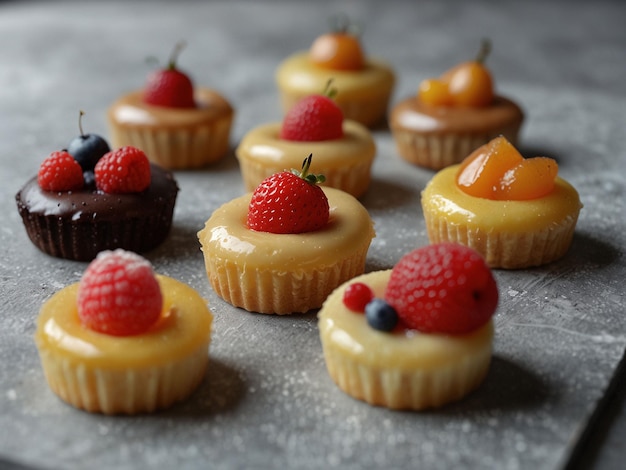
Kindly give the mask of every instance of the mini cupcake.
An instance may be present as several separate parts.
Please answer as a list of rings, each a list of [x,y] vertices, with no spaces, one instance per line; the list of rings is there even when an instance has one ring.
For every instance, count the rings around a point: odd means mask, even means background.
[[[332,32],[321,35],[314,41],[309,50],[296,53],[284,60],[277,69],[276,78],[281,97],[282,107],[285,112],[306,96],[316,93],[323,88],[329,79],[333,79],[336,87],[342,92],[337,97],[337,103],[343,111],[346,118],[370,127],[380,123],[386,115],[388,103],[395,83],[395,77],[389,65],[380,60],[365,56],[358,36],[350,31],[351,25],[343,18],[339,18]]]
[[[421,201],[429,240],[433,243],[448,241],[462,243],[480,252],[490,266],[496,268],[515,269],[542,265],[556,260],[564,256],[571,244],[577,220],[582,205],[577,192],[568,182],[557,176],[559,166],[553,159],[542,157],[524,159],[510,142],[503,137],[499,137],[477,149],[460,164],[443,169],[434,176],[423,191]]]
[[[16,203],[29,239],[38,249],[52,256],[81,261],[91,261],[100,251],[121,248],[137,252],[146,252],[155,248],[165,240],[170,231],[178,190],[178,186],[172,174],[149,162],[144,152],[136,148],[125,147],[111,151],[105,140],[94,134],[85,134],[81,134],[67,146],[73,155],[66,151],[53,151],[41,165],[37,175],[29,180],[16,195]]]
[[[188,397],[200,384],[207,368],[212,316],[204,301],[194,289],[171,278],[154,274],[150,263],[134,253],[118,250],[103,252],[89,265],[79,282],[62,289],[45,302],[38,317],[35,338],[46,379],[53,392],[70,405],[91,412],[110,414],[136,414],[162,409]]]
[[[340,286],[328,297],[318,315],[320,336],[328,373],[339,388],[352,397],[374,405],[397,409],[420,410],[437,407],[460,399],[479,386],[487,374],[491,358],[494,329],[492,317],[497,305],[498,293],[495,281],[483,259],[473,250],[457,244],[437,244],[417,249],[404,256],[392,270],[372,272],[352,279]]]
[[[152,161],[167,169],[192,169],[202,167],[215,162],[225,156],[229,149],[229,137],[235,111],[224,97],[214,90],[203,87],[194,87],[189,77],[176,67],[176,59],[182,45],[178,44],[166,69],[156,70],[149,76],[144,89],[131,92],[121,97],[109,108],[107,116],[110,128],[112,145],[117,146],[134,146],[142,149],[149,155]]]
[[[390,126],[400,157],[413,164],[436,170],[462,161],[469,153],[497,136],[502,135],[515,144],[524,118],[523,111],[513,100],[495,94],[492,75],[483,63],[490,49],[489,43],[485,42],[477,59],[457,65],[439,78],[425,80],[420,84],[417,95],[405,99],[394,106],[390,114]]]
[[[376,154],[376,147],[373,137],[367,128],[355,121],[344,119],[342,112],[334,100],[338,93],[327,83],[324,93],[307,96],[290,109],[281,123],[271,123],[259,126],[246,134],[237,148],[236,152],[245,186],[248,191],[252,191],[266,178],[278,172],[300,167],[302,157],[308,151],[316,155],[311,172],[324,174],[325,180],[324,185],[343,190],[357,197],[363,195],[370,185],[372,164]]]
[[[302,172],[280,172],[266,179],[254,192],[235,199],[215,210],[198,235],[203,252],[208,279],[218,295],[231,304],[249,311],[270,314],[287,314],[319,308],[330,292],[340,284],[364,271],[366,255],[374,233],[372,221],[367,211],[352,195],[336,189],[316,186],[318,178],[308,173],[311,156],[305,160]]]

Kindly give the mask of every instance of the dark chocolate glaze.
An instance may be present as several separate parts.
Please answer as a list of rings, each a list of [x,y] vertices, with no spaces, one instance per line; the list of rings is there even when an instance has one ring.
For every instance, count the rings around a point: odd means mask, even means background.
[[[179,188],[172,173],[155,165],[151,165],[151,183],[148,189],[140,193],[120,194],[108,194],[89,186],[79,191],[54,192],[44,191],[40,188],[35,177],[28,181],[16,195],[17,206],[30,239],[41,251],[56,257],[90,262],[101,250],[120,248],[140,253],[151,250],[164,241],[171,228],[174,206]]]

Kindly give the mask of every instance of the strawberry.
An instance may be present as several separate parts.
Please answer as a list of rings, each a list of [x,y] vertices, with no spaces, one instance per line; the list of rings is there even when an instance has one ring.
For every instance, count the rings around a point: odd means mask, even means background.
[[[128,146],[109,152],[100,158],[95,167],[95,177],[96,187],[100,190],[109,193],[131,193],[143,191],[149,187],[151,179],[149,160],[143,151],[135,147]]]
[[[152,105],[176,108],[195,108],[195,103],[193,93],[193,86],[192,82],[188,76],[176,67],[176,60],[180,51],[184,47],[184,43],[179,43],[176,46],[169,60],[167,68],[157,70],[153,72],[148,76],[143,95],[144,102]]]
[[[54,151],[41,164],[37,176],[39,186],[45,191],[68,191],[81,189],[84,184],[83,172],[79,163],[66,151]]]
[[[113,251],[103,251],[89,264],[80,281],[77,297],[78,315],[83,325],[92,330],[110,335],[125,336],[142,333],[149,329],[160,317],[163,303],[161,290],[150,263],[142,257],[134,253],[120,249]]]
[[[385,299],[396,311],[399,318],[407,327],[427,333],[462,334],[467,333],[485,324],[492,316],[497,306],[498,300],[497,286],[490,269],[480,255],[472,249],[462,245],[451,243],[440,243],[419,248],[405,255],[393,269],[385,293]]]
[[[294,105],[285,115],[279,135],[281,139],[292,141],[321,141],[337,139],[343,137],[343,112],[332,98],[336,91],[330,88],[330,80],[323,95],[318,94],[307,96]]]
[[[277,173],[262,181],[251,197],[247,219],[248,228],[257,231],[281,234],[294,234],[318,230],[327,224],[329,217],[329,205],[328,200],[321,188],[315,184],[325,181],[323,175],[316,175],[308,174],[312,159],[312,153],[304,160],[301,173],[296,170]]]

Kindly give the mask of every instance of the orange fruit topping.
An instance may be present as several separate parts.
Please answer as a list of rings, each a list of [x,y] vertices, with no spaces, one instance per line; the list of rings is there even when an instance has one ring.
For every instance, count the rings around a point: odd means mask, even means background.
[[[558,170],[558,165],[555,160],[545,157],[538,157],[525,159],[506,138],[500,136],[475,150],[461,163],[457,176],[457,184],[461,190],[472,196],[496,200],[526,200],[538,198],[548,194],[554,189],[554,183]]]
[[[358,37],[352,34],[345,32],[333,32],[319,36],[313,43],[309,52],[311,61],[318,66],[327,69],[353,71],[363,69],[365,61],[363,51]]]
[[[439,106],[457,106],[482,107],[490,105],[494,98],[494,87],[491,74],[484,64],[485,59],[490,51],[490,41],[484,41],[478,55],[475,60],[462,63],[445,72],[439,79],[427,79],[420,84],[418,91],[418,97],[423,103]],[[432,81],[439,82],[434,87]]]

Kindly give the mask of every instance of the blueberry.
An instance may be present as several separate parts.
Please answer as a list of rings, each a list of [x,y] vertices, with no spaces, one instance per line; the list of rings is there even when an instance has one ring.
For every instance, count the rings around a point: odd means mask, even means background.
[[[398,322],[398,315],[394,308],[383,299],[375,298],[366,305],[365,310],[365,314],[368,324],[373,328],[380,331],[389,332],[395,328]]]
[[[80,135],[74,138],[68,145],[67,150],[80,165],[84,172],[93,171],[97,162],[102,156],[110,151],[110,147],[104,138],[96,134],[84,134],[82,127],[82,117],[85,113],[81,110],[79,113],[79,125]]]

